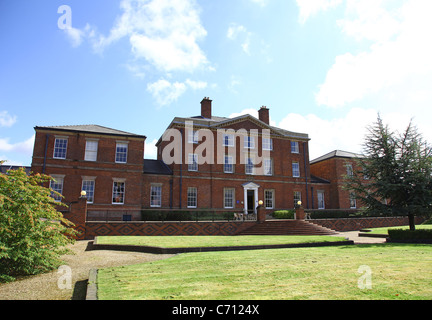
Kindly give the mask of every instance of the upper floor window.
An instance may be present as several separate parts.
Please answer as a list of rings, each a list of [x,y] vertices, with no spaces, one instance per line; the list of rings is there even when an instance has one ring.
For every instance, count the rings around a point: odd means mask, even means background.
[[[198,131],[192,130],[188,130],[188,143],[198,144]]]
[[[116,149],[115,162],[118,163],[125,163],[127,162],[128,144],[126,143],[119,143],[119,141],[116,145]]]
[[[198,155],[196,154],[189,154],[188,157],[188,171],[198,171]]]
[[[53,175],[53,180],[50,181],[50,188],[57,193],[52,192],[51,195],[51,196],[56,202],[60,202],[62,200],[63,186],[64,180],[64,176],[57,176]]]
[[[292,165],[292,169],[293,177],[300,177],[300,167],[298,162],[293,162]]]
[[[233,147],[234,145],[234,135],[230,134],[224,134],[223,137],[223,146]]]
[[[351,164],[347,164],[346,167],[348,177],[349,176],[353,176],[353,168]]]
[[[265,160],[264,158],[264,174],[267,175],[273,175],[273,164],[272,166],[273,162],[272,159],[270,159],[266,158]]]
[[[273,150],[273,140],[270,138],[262,138],[262,142],[263,150]]]
[[[255,174],[254,173],[254,167],[253,158],[249,157],[247,157],[246,160],[245,169],[245,173],[251,175]]]
[[[57,159],[66,159],[66,155],[67,149],[68,139],[66,138],[57,138],[55,139],[54,152],[53,157]]]
[[[85,153],[85,157],[84,160],[87,161],[96,161],[97,159],[98,141],[96,140],[87,140],[86,143]]]
[[[225,155],[224,168],[224,172],[227,173],[232,173],[234,172],[233,157],[231,156]]]
[[[255,147],[255,137],[250,136],[246,136],[244,140],[244,148],[250,149],[254,149]]]
[[[299,153],[299,143],[296,141],[291,141],[291,152],[294,153]]]

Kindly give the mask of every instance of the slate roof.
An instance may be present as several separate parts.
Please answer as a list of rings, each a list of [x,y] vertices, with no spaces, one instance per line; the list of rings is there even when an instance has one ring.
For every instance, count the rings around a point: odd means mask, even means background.
[[[85,125],[78,125],[56,126],[36,126],[34,130],[41,129],[60,131],[73,131],[87,133],[92,133],[110,135],[114,135],[132,137],[142,138],[146,138],[146,136],[132,133],[115,129],[102,126],[93,124],[89,124]]]
[[[29,174],[31,170],[31,167],[25,166],[6,165],[0,165],[0,172],[4,174],[6,174],[8,170],[16,170],[22,167],[24,168],[27,174]]]
[[[144,173],[149,174],[171,175],[172,175],[172,171],[171,170],[163,161],[157,160],[148,159],[144,159]]]
[[[335,157],[344,158],[363,158],[364,156],[356,153],[339,150],[334,150],[324,155],[310,161],[310,164],[316,163],[322,161]]]

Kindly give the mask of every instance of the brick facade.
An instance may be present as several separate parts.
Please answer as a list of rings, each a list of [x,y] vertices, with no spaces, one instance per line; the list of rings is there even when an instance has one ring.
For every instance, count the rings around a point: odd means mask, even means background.
[[[292,209],[299,199],[305,209],[334,208],[350,208],[349,193],[341,189],[340,177],[346,168],[338,157],[309,162],[309,138],[307,134],[293,132],[270,126],[270,110],[266,107],[260,108],[258,119],[249,115],[244,115],[233,118],[218,117],[213,115],[212,102],[208,97],[201,102],[201,115],[188,118],[175,117],[157,143],[157,160],[144,159],[145,136],[94,125],[47,127],[35,127],[36,135],[31,170],[35,173],[45,173],[57,180],[49,186],[61,193],[64,198],[60,200],[70,206],[64,216],[81,225],[83,221],[139,221],[143,210],[163,210],[178,209],[194,211],[211,210],[218,212],[245,212],[255,214],[259,201],[263,201],[262,211],[267,214],[279,209]],[[73,208],[83,189],[87,192],[87,216],[79,218]]]

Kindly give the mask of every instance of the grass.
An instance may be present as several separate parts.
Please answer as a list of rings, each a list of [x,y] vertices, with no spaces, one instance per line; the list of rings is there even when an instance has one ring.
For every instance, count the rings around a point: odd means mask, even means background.
[[[367,233],[374,234],[388,234],[388,230],[391,229],[409,229],[409,226],[399,226],[395,227],[391,227],[375,228],[367,228],[372,231]],[[432,225],[416,225],[416,230],[419,229],[432,229]]]
[[[174,236],[170,237],[164,236],[102,236],[97,238],[97,244],[104,244],[135,245],[169,248],[205,247],[236,246],[269,245],[303,243],[344,241],[346,238],[331,236]]]
[[[283,249],[223,252],[195,253],[180,254],[165,260],[142,264],[112,268],[100,269],[98,275],[98,297],[102,300],[106,299],[113,300],[124,299],[133,300],[262,300],[305,299],[329,300],[346,299],[350,300],[357,299],[432,299],[432,245],[373,244],[367,245]],[[367,265],[371,271],[372,289],[359,289],[358,282],[364,274],[358,272],[359,267]]]

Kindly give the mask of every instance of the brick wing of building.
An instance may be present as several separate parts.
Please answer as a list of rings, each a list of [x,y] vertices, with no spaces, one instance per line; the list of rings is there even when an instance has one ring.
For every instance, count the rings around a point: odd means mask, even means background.
[[[116,217],[121,220],[139,220],[142,210],[182,209],[191,211],[206,210],[254,214],[260,200],[268,214],[278,209],[292,209],[299,200],[306,209],[330,209],[349,208],[353,206],[349,196],[340,192],[335,197],[338,181],[333,175],[341,174],[325,167],[331,165],[327,158],[343,158],[344,163],[353,159],[347,157],[330,157],[309,161],[308,134],[289,131],[269,125],[269,108],[260,107],[258,119],[250,115],[244,115],[232,118],[214,116],[210,98],[204,98],[201,103],[201,114],[187,118],[175,117],[169,125],[157,143],[157,160],[144,159],[145,136],[95,125],[57,126],[35,126],[36,135],[31,170],[36,173],[44,173],[53,177],[50,187],[63,195],[64,199],[56,199],[69,205],[78,199],[82,191],[87,191],[88,219],[99,220]]]

